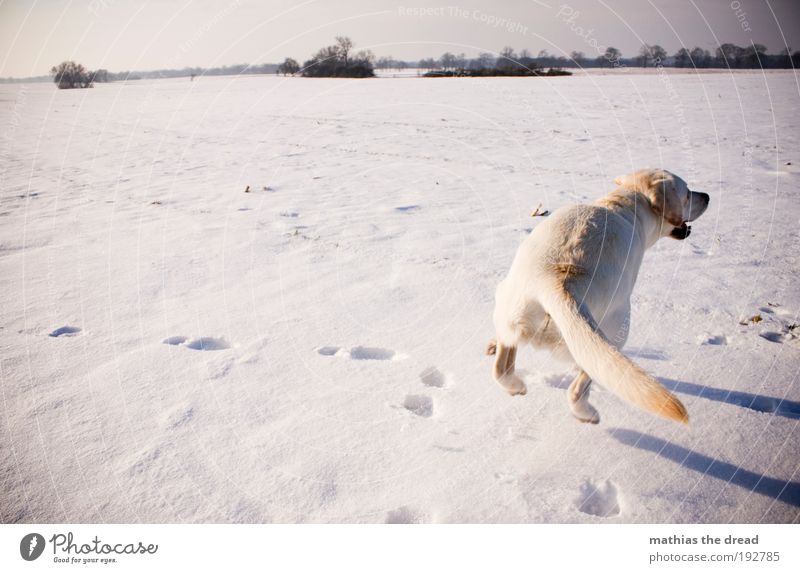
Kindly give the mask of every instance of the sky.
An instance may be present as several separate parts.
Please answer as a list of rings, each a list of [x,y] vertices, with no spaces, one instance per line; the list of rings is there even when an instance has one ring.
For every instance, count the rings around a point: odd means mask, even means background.
[[[301,62],[339,35],[350,36],[358,49],[371,49],[376,55],[408,60],[439,56],[446,51],[474,56],[481,52],[498,52],[505,46],[537,54],[541,49],[560,56],[578,50],[593,58],[610,45],[620,49],[625,57],[635,55],[643,43],[660,44],[671,54],[681,47],[700,46],[713,52],[720,43],[763,44],[774,54],[789,46],[800,50],[800,0],[463,0],[458,2],[359,0],[0,0],[0,77],[23,77],[47,74],[50,67],[64,60],[77,60],[89,69],[142,70],[193,66],[210,67],[240,63],[278,63],[291,56]]]

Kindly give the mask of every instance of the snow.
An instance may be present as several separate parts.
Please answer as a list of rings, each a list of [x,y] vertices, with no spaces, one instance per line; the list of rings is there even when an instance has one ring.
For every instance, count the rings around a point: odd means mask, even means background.
[[[255,76],[139,81],[64,92],[42,84],[0,85],[0,125],[4,134],[0,204],[0,362],[2,401],[0,521],[20,522],[797,522],[800,517],[800,407],[797,270],[800,259],[800,125],[797,77],[789,72],[714,74],[607,72],[558,78],[328,80]],[[492,328],[494,288],[507,271],[517,245],[541,219],[529,217],[537,204],[548,210],[607,194],[615,176],[648,166],[667,167],[713,199],[686,242],[663,240],[647,253],[634,295],[628,355],[677,393],[691,414],[689,427],[650,417],[598,388],[591,399],[602,417],[599,426],[581,425],[570,416],[565,393],[572,372],[542,352],[524,349],[517,360],[528,386],[527,396],[510,398],[491,379],[491,358],[483,356]]]

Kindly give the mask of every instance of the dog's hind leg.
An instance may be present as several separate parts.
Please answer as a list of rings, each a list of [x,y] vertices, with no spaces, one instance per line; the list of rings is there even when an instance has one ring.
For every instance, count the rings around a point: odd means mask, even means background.
[[[496,347],[496,356],[493,373],[496,381],[511,395],[524,395],[527,391],[525,384],[515,373],[515,363],[517,348],[516,346],[507,346],[498,341]]]
[[[581,369],[578,374],[569,387],[568,392],[568,397],[570,408],[574,416],[581,422],[596,424],[600,421],[599,413],[588,401],[590,392],[591,378]]]

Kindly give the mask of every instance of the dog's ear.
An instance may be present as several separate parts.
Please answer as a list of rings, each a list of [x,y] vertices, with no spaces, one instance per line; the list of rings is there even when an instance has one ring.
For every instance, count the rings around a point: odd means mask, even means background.
[[[652,173],[650,180],[648,183],[646,193],[655,212],[673,226],[679,227],[684,223],[683,210],[672,175],[663,171]]]
[[[619,187],[636,187],[636,181],[637,173],[629,173],[631,174],[620,175],[614,179],[614,183]]]
[[[651,177],[657,172],[653,169],[642,169],[631,173],[619,176],[614,179],[614,183],[619,187],[623,187],[632,189],[643,190],[649,186]]]

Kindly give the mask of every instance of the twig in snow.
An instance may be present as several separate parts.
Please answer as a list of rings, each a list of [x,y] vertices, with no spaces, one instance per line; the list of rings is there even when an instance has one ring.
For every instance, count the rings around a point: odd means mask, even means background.
[[[530,217],[535,217],[539,216],[544,217],[548,215],[549,215],[549,210],[546,210],[540,211],[542,204],[540,203],[531,213]]]

